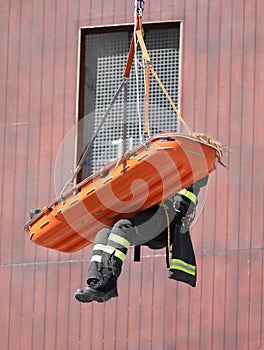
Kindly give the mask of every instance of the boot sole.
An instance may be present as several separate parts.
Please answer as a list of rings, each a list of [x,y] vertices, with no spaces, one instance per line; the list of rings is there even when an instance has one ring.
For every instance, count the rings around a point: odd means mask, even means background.
[[[76,291],[74,295],[76,299],[80,302],[84,303],[88,303],[94,301],[101,302],[105,302],[109,300],[114,297],[118,297],[117,289],[116,288],[106,293],[99,292],[89,287],[89,289],[79,290],[81,291]]]

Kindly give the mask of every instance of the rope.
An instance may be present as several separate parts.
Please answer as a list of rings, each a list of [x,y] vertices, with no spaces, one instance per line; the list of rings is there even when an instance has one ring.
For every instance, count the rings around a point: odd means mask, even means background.
[[[166,97],[170,103],[174,110],[177,116],[182,123],[186,130],[188,134],[192,135],[194,133],[193,132],[186,122],[184,120],[181,114],[175,105],[170,96],[168,92],[162,83],[157,74],[152,66],[150,58],[143,38],[142,33],[139,29],[136,33],[139,43],[140,44],[143,56],[150,68],[149,68],[155,78],[160,86]]]
[[[193,131],[192,130],[184,120],[181,114],[175,105],[171,98],[169,94],[162,83],[157,74],[153,68],[152,66],[150,70],[157,81],[164,93],[166,97],[170,103],[174,110],[177,116],[180,120],[185,128],[188,134],[192,135],[193,133]]]
[[[165,216],[166,216],[167,226],[167,238],[166,255],[166,262],[168,269],[170,266],[169,258],[170,244],[171,246],[170,237],[170,221],[168,213],[168,208],[167,206],[163,201],[160,205],[164,208]]]
[[[144,7],[144,0],[135,0],[134,9],[134,23],[133,42],[130,47],[129,53],[123,79],[110,104],[101,121],[99,126],[89,142],[86,146],[76,167],[71,178],[63,187],[59,195],[63,202],[63,193],[69,185],[73,186],[76,179],[90,150],[93,145],[94,141],[101,129],[104,122],[123,87],[125,84],[125,90],[124,94],[125,98],[125,105],[124,109],[125,115],[125,122],[123,140],[123,151],[125,150],[126,138],[126,115],[127,107],[126,103],[127,91],[127,79],[129,78],[133,57],[134,55],[135,63],[136,89],[136,102],[139,125],[139,135],[140,143],[143,144],[142,135],[142,125],[140,112],[139,81],[138,72],[137,47],[138,41],[141,47],[143,59],[147,62],[146,79],[146,109],[145,130],[145,134],[150,134],[149,129],[149,117],[148,113],[149,97],[149,72],[151,71],[153,75],[159,84],[165,95],[171,104],[178,117],[183,124],[189,134],[193,134],[193,132],[184,120],[169,95],[152,66],[143,38],[142,31],[141,18]],[[138,1],[140,5],[138,8]]]
[[[116,92],[102,119],[100,123],[92,137],[89,142],[85,147],[82,153],[79,161],[74,171],[72,176],[66,183],[62,189],[59,195],[60,198],[62,202],[64,201],[63,196],[63,194],[68,186],[73,186],[74,182],[84,163],[92,147],[94,142],[100,131],[103,125],[113,106],[117,98],[122,90],[124,84],[126,84],[126,78],[124,78],[121,83]]]
[[[138,2],[139,1],[135,0],[134,7],[134,30],[133,34],[134,38],[134,51],[135,67],[136,87],[136,106],[139,124],[139,135],[140,143],[142,143],[142,134],[141,129],[142,131],[142,126],[140,110],[139,91],[139,80],[138,76],[137,57],[137,33],[136,35],[137,29],[137,17],[138,5],[137,7]]]
[[[149,118],[149,83],[150,67],[148,64],[145,71],[145,107],[145,134],[149,136],[147,137],[150,137]]]

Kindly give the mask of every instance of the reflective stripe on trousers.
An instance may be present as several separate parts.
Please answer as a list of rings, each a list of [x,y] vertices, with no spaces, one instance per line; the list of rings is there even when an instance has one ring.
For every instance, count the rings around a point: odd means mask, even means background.
[[[196,272],[196,266],[192,265],[187,263],[182,260],[178,259],[171,259],[170,269],[174,269],[179,270],[191,275],[195,276]]]

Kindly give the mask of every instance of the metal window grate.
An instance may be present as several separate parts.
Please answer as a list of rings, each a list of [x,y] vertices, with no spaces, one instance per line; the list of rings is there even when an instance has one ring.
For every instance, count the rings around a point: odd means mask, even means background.
[[[85,42],[84,115],[82,126],[84,144],[87,143],[99,124],[116,91],[122,80],[132,33],[125,32],[91,33],[86,34]],[[179,68],[179,24],[172,28],[160,28],[145,30],[145,41],[153,66],[176,105],[178,104]],[[83,169],[83,178],[101,168],[104,164],[120,155],[122,150],[124,97],[122,92],[117,99],[95,142],[86,168]],[[144,73],[140,65],[142,61],[141,51],[137,49],[139,88],[140,104],[140,113],[142,120],[141,131],[137,110],[136,80],[134,64],[131,71],[128,83],[127,110],[127,150],[139,142],[139,135],[143,133],[145,108],[144,85]],[[177,118],[172,108],[158,84],[151,74],[150,79],[149,114],[151,134],[166,130],[177,130]]]

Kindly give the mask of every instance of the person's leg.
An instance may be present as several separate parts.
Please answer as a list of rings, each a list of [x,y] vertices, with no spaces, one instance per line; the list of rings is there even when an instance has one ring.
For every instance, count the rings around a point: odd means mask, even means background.
[[[108,238],[111,232],[112,227],[105,227],[98,232],[94,241],[92,255],[88,269],[88,273],[87,284],[91,287],[95,285],[102,277],[101,265],[102,255],[104,251],[106,246],[107,246]],[[78,301],[83,302],[90,302],[94,300],[91,296],[87,287],[83,289],[77,289],[75,292],[75,297]]]
[[[121,272],[122,264],[126,256],[127,251],[131,243],[124,237],[130,235],[135,229],[131,221],[124,219],[118,221],[108,233],[106,236],[103,231],[100,231],[97,236],[95,244],[94,243],[93,254],[88,271],[88,288],[77,290],[75,293],[75,297],[78,301],[85,302],[97,301],[98,302],[105,302],[114,297],[118,297],[117,286],[117,280]]]
[[[88,277],[87,281],[88,285],[99,280],[101,276],[100,268],[102,257],[102,255],[106,246],[107,246],[108,238],[111,232],[112,227],[106,227],[102,229],[97,233],[95,240],[93,244],[93,248],[92,255],[88,269]]]
[[[99,302],[103,302],[117,296],[117,280],[121,272],[123,263],[130,245],[134,245],[141,244],[155,237],[167,227],[168,223],[165,213],[164,208],[158,206],[139,213],[129,219],[121,219],[112,227],[111,232],[107,231],[107,235],[103,233],[103,241],[100,237],[101,230],[95,243],[88,275],[88,281],[89,287],[76,291],[75,296],[77,300],[84,302],[89,302],[95,300]]]
[[[184,282],[194,287],[196,286],[197,270],[196,265],[196,261],[193,247],[190,234],[190,226],[195,217],[196,211],[196,207],[198,203],[198,196],[201,187],[204,187],[208,181],[208,175],[202,179],[182,190],[174,197],[174,207],[177,212],[175,229],[173,242],[170,268],[169,273],[169,278]]]
[[[114,225],[109,236],[108,237],[107,244],[102,255],[101,268],[104,269],[110,270],[115,277],[118,278],[121,272],[123,262],[124,262],[128,249],[131,244],[131,240],[130,237],[134,237],[136,230],[132,221],[128,219],[121,219]]]

